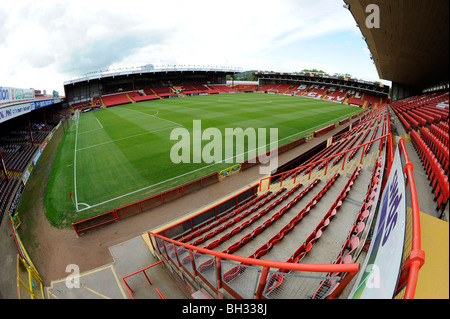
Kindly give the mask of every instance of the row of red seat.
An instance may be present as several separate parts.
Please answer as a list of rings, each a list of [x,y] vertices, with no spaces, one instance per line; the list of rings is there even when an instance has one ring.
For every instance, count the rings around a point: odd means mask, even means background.
[[[411,97],[394,102],[391,106],[397,108],[402,112],[410,109],[426,107],[430,107],[434,110],[438,104],[443,102],[447,104],[447,116],[448,114],[448,94],[449,94],[447,90],[442,90],[444,91],[429,93],[425,93],[421,95]]]
[[[310,251],[315,243],[322,235],[326,228],[334,218],[342,205],[343,201],[347,196],[360,172],[363,165],[358,165],[355,169],[351,176],[336,199],[322,219],[311,233],[306,239],[304,243],[295,251],[291,258],[286,261],[289,262],[300,262],[303,257]],[[286,270],[281,270],[279,271],[286,272]]]
[[[239,213],[234,214],[230,214],[230,217],[234,217],[233,220],[228,220],[228,215],[218,220],[218,223],[213,226],[222,225],[210,232],[204,236],[194,241],[191,245],[197,246],[226,230],[250,215],[260,208],[264,206],[277,197],[286,190],[286,188],[282,188],[261,202],[258,203],[249,210],[245,211],[240,215],[238,209],[237,211]],[[213,249],[227,240],[238,233],[241,229],[237,230],[236,228],[229,232],[232,236],[223,236],[218,240],[214,241],[205,247],[203,248]],[[268,212],[276,206],[288,196],[287,193],[264,209],[261,211]],[[301,184],[298,185],[300,188]],[[258,216],[261,212],[257,214]]]
[[[381,107],[368,112],[362,116],[360,120],[352,124],[351,129],[339,135],[334,136],[332,140],[333,143],[342,139],[344,139],[361,131],[365,130],[369,127],[373,127],[374,121],[380,119],[380,117],[385,116],[386,111],[386,107]]]
[[[117,93],[119,94],[114,94],[110,95],[102,96],[102,99],[105,106],[108,107],[123,104],[128,104],[133,102],[128,98],[128,97],[126,93]]]
[[[233,237],[268,213],[280,204],[282,203],[303,185],[298,183],[285,194],[280,198],[273,203],[262,210],[254,216],[239,226],[235,227],[229,234],[226,238],[227,240]],[[246,244],[250,239],[254,238],[259,235],[262,230],[266,228],[271,225],[268,223],[263,223],[262,228],[259,227],[250,233],[245,235],[240,241],[234,243],[221,252],[232,254],[238,249]],[[303,196],[313,188],[315,184],[309,186],[297,196],[294,198],[298,198]],[[279,210],[282,211],[286,206]],[[214,245],[213,249],[214,248],[219,245]],[[224,238],[221,243],[225,242]]]
[[[277,196],[281,190],[274,194],[270,191],[269,191],[248,201],[242,205],[233,210],[229,213],[225,213],[225,216],[220,215],[214,221],[200,225],[198,229],[178,241],[186,243],[203,234],[211,229],[217,227],[219,224],[223,224],[230,219],[236,216],[242,212],[250,208],[250,213],[252,213],[257,209],[263,205]],[[259,202],[266,198],[268,195],[272,195],[261,205]],[[257,202],[258,204],[256,207]]]
[[[428,146],[416,131],[412,130],[410,135],[414,146],[421,159],[426,171],[432,187],[437,203],[437,209],[443,210],[448,202],[449,196],[449,185],[448,178],[434,154]]]
[[[363,94],[359,93],[354,95],[355,90],[341,90],[331,86],[312,84],[286,83],[281,84],[279,83],[267,83],[259,88],[259,91],[273,93],[303,96],[315,98],[319,98],[325,100],[331,100],[343,102],[347,99],[347,104],[362,106],[366,103],[374,105],[377,104],[378,106],[385,105],[386,101],[385,98],[367,93]]]
[[[347,104],[352,105],[354,105],[363,106],[364,102],[361,98],[356,98],[353,96],[351,97],[347,100]]]
[[[430,131],[446,146],[448,147],[449,145],[449,141],[448,124],[447,126],[447,130],[442,129],[442,128],[435,125],[431,125],[430,127]],[[444,125],[441,126],[445,127]],[[442,121],[441,123],[443,123]]]
[[[264,255],[289,232],[292,228],[296,226],[303,216],[307,214],[313,206],[315,206],[332,185],[334,183],[335,179],[332,181],[327,183],[322,189],[306,206],[301,212],[304,214],[299,217],[299,213],[287,224],[278,232],[268,240],[268,242],[260,247],[253,253],[247,257],[259,259]],[[316,185],[320,182],[320,179],[316,179],[301,193],[297,196],[284,207],[276,214],[266,221],[263,225],[270,225],[277,220],[297,203]]]
[[[33,146],[26,144],[22,144],[18,150],[13,152],[3,152],[3,156],[5,167],[8,169],[13,169],[21,171],[24,171],[27,166],[34,155],[37,151],[39,147],[38,145]],[[45,136],[49,135],[47,133]]]
[[[344,151],[346,148],[342,146],[343,144],[349,136],[354,136],[365,129],[376,119],[380,119],[381,117],[385,117],[385,112],[386,108],[384,107],[375,110],[367,114],[359,121],[353,126],[351,130],[345,133],[338,137],[336,141],[340,141],[332,146],[327,148],[303,164],[302,165],[308,164],[308,163],[319,160],[321,158],[326,158]],[[322,169],[326,164],[326,162],[322,162],[317,168]],[[372,136],[371,140],[373,140],[376,135],[376,131]],[[306,167],[298,171],[301,172],[307,169]],[[305,174],[309,174],[310,166]],[[318,165],[313,165],[312,168],[314,168]],[[374,129],[377,130],[378,126]]]
[[[377,129],[378,131],[378,126],[381,119],[380,117],[378,120],[373,120],[372,124],[370,125],[369,129],[366,129],[366,131],[364,135],[361,139],[357,146],[359,147],[360,146],[364,144],[369,133],[372,131],[373,125],[376,125],[370,140],[373,140],[376,135]],[[356,148],[348,155],[348,163],[354,157],[356,153],[356,152],[360,149]],[[370,146],[366,148],[366,151],[368,151]]]
[[[447,175],[448,175],[449,169],[449,150],[447,146],[432,133],[428,130],[424,128],[420,128],[420,134],[423,139],[434,153],[438,159]]]
[[[327,228],[336,215],[342,205],[343,201],[350,191],[362,167],[361,165],[358,165],[334,202],[327,212],[315,228],[293,254],[286,262],[298,263],[309,253],[316,242],[320,239]],[[279,269],[277,273],[272,274],[265,291],[266,295],[272,292],[282,284],[284,279],[283,273],[288,273],[291,271],[284,269]]]
[[[263,224],[244,236],[239,241],[232,244],[226,249],[221,252],[225,253],[232,254],[256,237],[278,219],[299,200],[307,194],[319,181],[318,179],[312,183],[304,190],[278,212],[266,220]],[[280,198],[270,205],[265,208],[248,220],[235,228],[218,240],[214,241],[204,248],[213,249],[233,237],[268,213],[273,209],[280,204],[295,192],[303,185],[297,184]],[[210,268],[213,263],[213,259],[211,258],[199,265],[199,271],[203,272]],[[190,260],[188,256],[183,259],[183,263]]]
[[[399,118],[402,125],[406,132],[409,133],[411,129],[411,124],[404,118],[402,114],[397,114],[398,119]]]
[[[444,130],[444,132],[449,132],[449,126],[448,122],[446,123],[442,121],[438,123],[438,127]]]
[[[230,213],[215,220],[211,223],[207,223],[204,227],[196,230],[179,241],[183,242],[187,242],[220,225],[220,224],[225,224],[206,235],[195,240],[191,245],[198,245],[218,234],[227,228],[231,227],[234,223],[235,220],[240,220],[255,212],[258,209],[277,197],[286,190],[286,188],[282,188],[273,194],[269,191],[262,195],[257,197],[234,210]],[[167,248],[171,258],[175,257],[175,252],[172,245]],[[227,233],[218,240],[221,243],[229,239]],[[181,247],[177,251],[178,255],[183,251]],[[235,218],[227,223],[225,222],[234,217]],[[212,249],[216,247],[206,247]]]
[[[446,101],[448,107],[448,92],[435,92],[409,98],[392,103],[391,106],[401,122],[406,131],[409,132],[412,128],[417,130],[422,126],[430,125],[436,122],[444,120],[448,121],[449,117],[449,112],[448,108],[441,108],[436,106],[439,102]]]
[[[410,130],[411,128],[415,129],[419,129],[420,128],[420,124],[418,120],[413,117],[410,114],[406,113],[402,113],[403,117],[407,122],[410,126]]]
[[[210,89],[214,90],[213,92],[209,91],[206,92],[211,93],[236,93],[238,92],[234,89],[225,84],[217,84],[213,85],[207,85]]]
[[[350,139],[348,139],[344,146],[346,150],[347,149],[351,149],[354,145],[361,137],[363,134],[363,132],[361,132],[357,135]],[[340,160],[344,157],[344,155],[343,153],[334,158],[333,163],[332,161],[333,166],[334,166],[341,161]]]
[[[129,92],[128,94],[131,99],[137,102],[142,101],[155,100],[160,98],[155,94],[145,95],[140,95],[139,92],[135,91],[133,92]]]
[[[337,154],[342,152],[347,149],[351,149],[356,142],[361,136],[363,131],[370,125],[370,130],[367,131],[367,134],[372,129],[372,125],[376,122],[373,121],[378,121],[378,122],[373,131],[370,141],[374,140],[377,134],[378,129],[378,125],[382,118],[385,119],[384,125],[386,121],[386,117],[384,113],[378,113],[378,117],[374,119],[370,122],[366,122],[364,126],[360,125],[354,133],[354,135],[358,133],[360,134],[351,140],[347,140],[351,145],[345,145],[335,152]],[[333,160],[333,165],[336,165],[345,154],[341,154]],[[365,154],[369,154],[368,153],[373,144],[373,143],[368,145],[365,149]],[[352,156],[348,158],[349,162],[356,153],[359,149],[355,149],[350,155]],[[326,164],[324,161],[319,167],[319,169],[323,168]],[[360,141],[359,145],[362,145],[365,139],[365,137]]]
[[[247,210],[230,221],[226,222],[226,216],[220,219],[216,225],[217,226],[223,223],[225,223],[206,235],[194,241],[191,245],[197,246],[217,235],[221,233],[226,229],[230,228],[238,222],[247,217],[258,209],[265,205],[273,199],[278,197],[282,193],[287,189],[285,188],[281,188],[275,193],[268,197],[262,202],[257,204],[249,210]],[[242,230],[250,225],[254,221],[260,217],[253,219],[256,217],[254,215],[252,218],[225,234],[217,240],[216,240],[203,248],[213,249],[220,245],[220,244],[224,243],[237,234]],[[289,196],[293,193],[289,191],[274,202],[259,212],[257,215],[263,215],[270,211]],[[184,264],[190,261],[190,256],[186,256],[182,259],[182,263]],[[171,252],[171,257],[175,257],[175,252]],[[294,191],[301,187],[299,183]],[[177,252],[178,254],[182,251],[181,247]]]
[[[143,89],[144,93],[149,96],[156,95],[160,97],[166,97],[171,95],[175,95],[175,94],[169,86],[157,86],[159,87],[155,87],[147,88]]]
[[[411,114],[416,115],[414,116],[418,119],[422,126],[424,126],[428,124],[430,125],[435,122],[435,118],[431,116],[427,115],[428,114],[420,109],[415,109],[411,111],[408,112]]]
[[[331,178],[317,195],[287,224],[264,244],[257,249],[248,257],[258,259],[262,257],[287,235],[320,200],[331,187],[339,176],[338,172]],[[266,229],[275,222],[292,207],[312,189],[320,180],[316,179],[313,183],[308,186],[301,194],[297,196],[272,217],[265,221],[262,225],[262,230]],[[245,263],[232,268],[223,275],[225,282],[229,282],[237,276],[245,271]]]
[[[376,204],[374,201],[378,190],[381,185],[381,181],[380,174],[382,169],[381,164],[382,163],[381,158],[378,158],[376,162],[375,167],[370,180],[369,187],[359,212],[354,222],[345,242],[340,251],[334,263],[335,264],[349,264],[355,262],[360,251],[365,242],[370,226],[370,222],[368,222],[371,207]],[[328,273],[325,279],[321,283],[316,291],[313,295],[312,299],[322,299],[339,285],[338,277],[342,277],[345,273]]]

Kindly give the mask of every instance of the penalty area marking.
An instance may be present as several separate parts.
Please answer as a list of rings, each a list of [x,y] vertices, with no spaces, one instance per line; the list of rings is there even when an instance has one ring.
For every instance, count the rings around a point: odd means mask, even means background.
[[[176,127],[167,127],[169,128],[164,128],[160,129],[137,134],[113,140],[93,145],[78,149],[78,151],[80,151],[92,148],[103,145],[113,143],[117,141],[123,140],[136,137],[161,131],[171,129],[178,128]]]

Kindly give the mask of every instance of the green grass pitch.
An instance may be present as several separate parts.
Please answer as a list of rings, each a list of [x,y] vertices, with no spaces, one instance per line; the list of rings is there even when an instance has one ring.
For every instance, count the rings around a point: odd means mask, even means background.
[[[219,128],[224,137],[225,128],[278,128],[278,146],[286,144],[307,134],[359,112],[360,108],[315,99],[278,95],[256,94],[225,94],[158,100],[117,106],[79,115],[78,126],[73,119],[71,128],[67,130],[59,147],[45,195],[46,215],[54,226],[67,227],[72,223],[146,198],[233,165],[229,163],[186,163],[174,164],[170,158],[170,150],[178,141],[169,139],[172,129],[183,127],[192,132],[193,120],[201,120],[202,130],[210,127]],[[258,152],[270,151],[268,147]],[[203,147],[209,141],[202,141]]]

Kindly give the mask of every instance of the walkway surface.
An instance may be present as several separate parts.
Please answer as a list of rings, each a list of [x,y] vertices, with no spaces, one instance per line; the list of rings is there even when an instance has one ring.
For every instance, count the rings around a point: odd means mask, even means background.
[[[132,239],[109,248],[111,254],[115,261],[102,267],[85,272],[80,274],[78,288],[70,280],[70,276],[57,281],[53,281],[50,286],[45,288],[45,294],[48,299],[127,299],[131,298],[121,278],[153,264],[157,262],[154,258],[143,235]],[[152,285],[150,286],[142,272],[126,279],[127,284],[131,287],[132,290],[139,291],[139,298],[144,298],[155,299],[159,298],[155,288],[158,288],[165,298],[170,299],[184,299],[188,298],[170,277],[163,264],[160,264],[146,271],[146,273]],[[68,277],[69,279],[69,284],[66,283]]]

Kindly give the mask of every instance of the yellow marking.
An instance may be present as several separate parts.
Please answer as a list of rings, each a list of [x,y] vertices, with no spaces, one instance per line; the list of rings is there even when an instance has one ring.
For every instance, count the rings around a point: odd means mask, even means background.
[[[372,154],[370,158],[370,160],[368,166],[372,165],[371,164],[372,159],[375,153],[373,151]]]
[[[341,165],[338,162],[337,165],[333,166],[332,168],[328,170],[327,175],[325,177],[326,179],[330,176],[334,175],[336,172],[336,171],[340,170]]]
[[[122,290],[122,285],[121,285],[114,268],[112,264],[111,266],[111,270],[116,280],[116,282],[121,292],[123,297],[125,298],[123,299],[127,299],[127,297],[123,289]]]
[[[49,298],[51,294],[52,298],[58,299],[58,297],[51,292],[49,287],[46,288],[47,292],[47,297]]]
[[[151,252],[154,253],[154,251],[148,235],[148,233],[145,233],[141,235],[142,239],[144,240],[148,247]]]
[[[356,161],[356,158],[354,158],[351,160],[351,164],[348,169],[346,173],[349,173],[350,169],[351,170],[354,165]]]
[[[111,298],[106,296],[88,287],[83,285],[82,287],[87,290],[105,299],[113,299]]]
[[[405,140],[410,141],[411,141],[410,137],[408,133],[406,133],[404,134]]]
[[[76,278],[79,278],[94,274],[94,273],[110,269],[113,275],[116,280],[117,285],[124,299],[127,299],[126,295],[115,272],[114,267],[113,265],[108,265],[81,274]],[[50,287],[47,288],[47,295],[51,294],[56,297],[50,290],[55,288],[54,285],[55,284],[61,283],[66,281],[66,278],[58,280],[52,281]],[[103,296],[99,293],[97,293],[86,287],[87,286],[81,285],[86,289],[95,293],[98,295]],[[104,296],[105,298],[110,298],[105,296]]]

